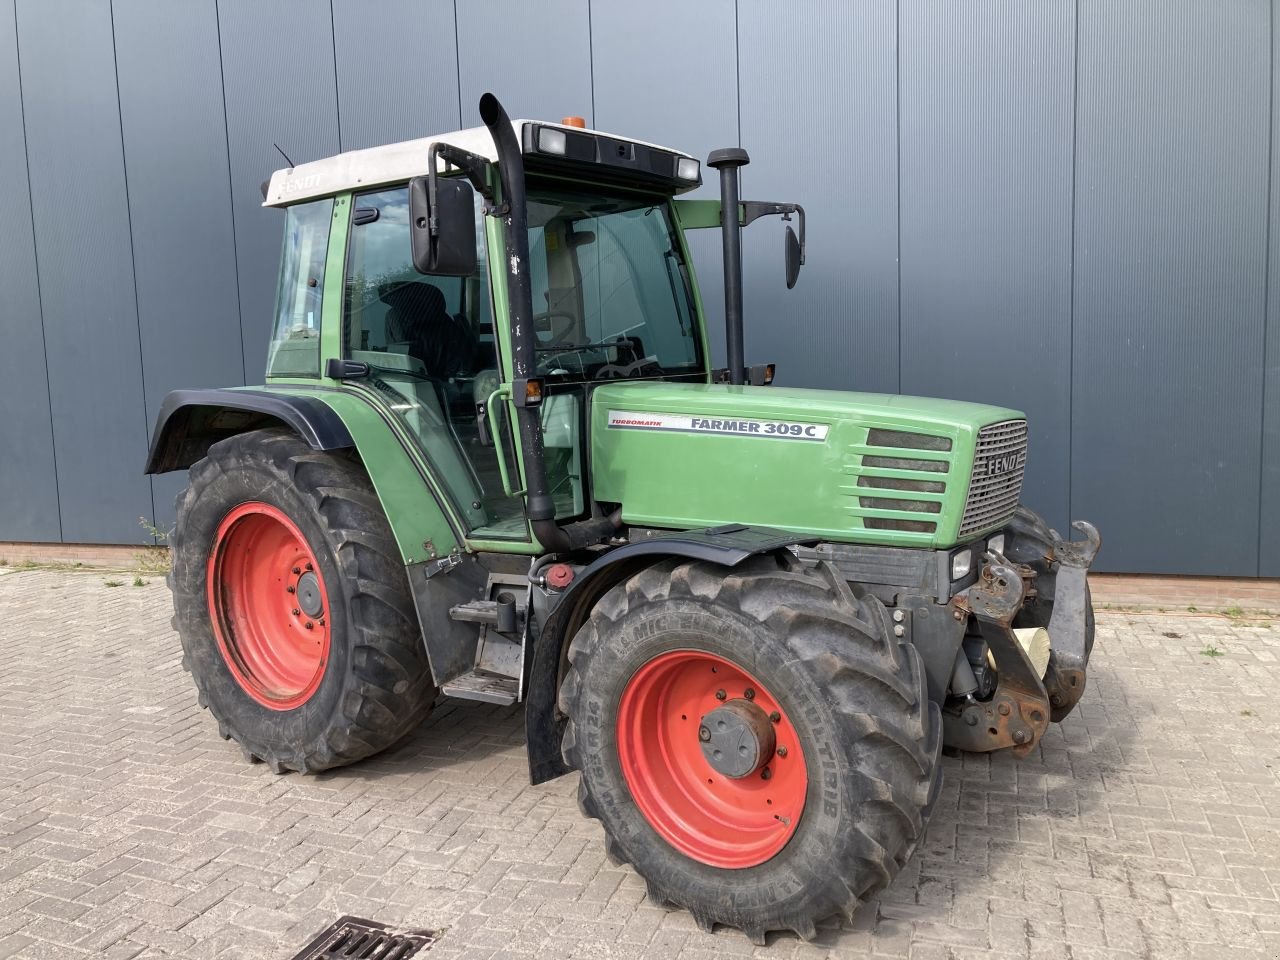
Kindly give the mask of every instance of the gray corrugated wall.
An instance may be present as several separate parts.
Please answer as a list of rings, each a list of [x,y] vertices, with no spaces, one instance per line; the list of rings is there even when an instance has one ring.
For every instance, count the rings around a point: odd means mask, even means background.
[[[748,356],[778,361],[782,383],[922,393],[1010,403],[1027,409],[1034,423],[1026,500],[1061,528],[1070,516],[1095,519],[1107,537],[1102,566],[1123,570],[1280,576],[1280,250],[1276,250],[1280,36],[1274,0],[869,0],[855,4],[569,0],[533,5],[511,0],[300,0],[272,5],[241,0],[0,0],[0,167],[6,175],[0,238],[0,540],[140,541],[140,515],[167,523],[181,476],[149,481],[139,474],[149,426],[165,390],[261,380],[279,248],[279,214],[260,209],[259,182],[282,163],[273,142],[297,161],[475,122],[478,94],[493,88],[516,116],[581,114],[602,127],[695,151],[741,142],[753,156],[743,178],[747,197],[801,201],[809,212],[809,260],[796,291],[782,289],[781,228],[767,220],[746,232]],[[716,236],[694,242],[706,303],[718,318],[722,301]]]

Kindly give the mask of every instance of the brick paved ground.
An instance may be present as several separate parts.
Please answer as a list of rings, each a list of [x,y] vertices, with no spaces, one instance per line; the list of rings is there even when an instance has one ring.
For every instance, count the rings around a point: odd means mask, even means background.
[[[406,744],[370,762],[319,777],[274,776],[219,738],[181,669],[164,584],[106,586],[105,573],[0,572],[0,957],[248,957],[286,960],[313,934],[344,912],[445,931],[431,956],[446,957],[837,957],[1270,958],[1280,957],[1280,699],[1280,622],[1102,611],[1089,688],[1079,710],[1021,763],[1004,756],[946,760],[944,791],[927,842],[890,890],[861,910],[850,927],[823,929],[818,945],[780,936],[758,949],[734,931],[701,934],[687,914],[652,907],[637,876],[606,862],[599,825],[580,818],[573,800],[575,777],[532,788],[525,780],[519,712],[447,701]]]

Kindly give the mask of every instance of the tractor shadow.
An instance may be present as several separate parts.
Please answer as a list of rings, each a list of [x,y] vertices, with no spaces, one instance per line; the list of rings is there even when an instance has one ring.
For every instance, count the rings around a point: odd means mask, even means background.
[[[861,905],[850,922],[820,926],[815,946],[846,948],[856,942],[882,950],[901,940],[903,954],[917,936],[979,951],[997,945],[988,943],[987,901],[995,898],[1055,901],[1056,876],[1062,871],[1090,871],[1085,838],[1112,838],[1106,793],[1136,773],[1150,772],[1144,751],[1136,747],[1142,719],[1153,711],[1145,696],[1128,686],[1108,655],[1118,641],[1100,625],[1098,641],[1090,665],[1086,692],[1074,711],[1060,724],[1055,724],[1030,754],[1020,760],[1008,752],[943,757],[943,785],[925,839],[891,885]],[[779,933],[769,938],[770,944],[795,938]]]

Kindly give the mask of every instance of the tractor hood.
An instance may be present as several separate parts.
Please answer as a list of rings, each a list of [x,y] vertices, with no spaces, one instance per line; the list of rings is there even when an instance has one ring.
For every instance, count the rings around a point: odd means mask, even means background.
[[[901,396],[790,388],[649,382],[602,385],[592,393],[591,447],[594,496],[598,501],[622,503],[624,520],[631,525],[686,529],[729,523],[770,526],[826,540],[946,548],[1003,525],[1018,504],[1026,453],[1026,421],[1018,411],[973,403]]]

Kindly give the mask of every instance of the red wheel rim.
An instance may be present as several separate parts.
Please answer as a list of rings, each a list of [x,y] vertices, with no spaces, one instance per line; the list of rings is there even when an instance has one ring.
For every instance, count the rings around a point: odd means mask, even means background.
[[[796,830],[804,806],[808,781],[804,755],[795,730],[781,705],[758,680],[729,660],[702,651],[682,650],[661,654],[643,665],[631,678],[621,697],[617,726],[618,750],[622,772],[635,803],[650,825],[671,845],[690,858],[715,867],[747,868],[767,861],[785,847]],[[761,767],[739,779],[718,773],[706,756],[698,736],[705,716],[734,699],[758,708],[770,719],[776,745]]]
[[[263,706],[276,710],[291,710],[308,701],[320,685],[330,653],[329,604],[318,563],[297,525],[279,509],[259,501],[239,505],[224,517],[217,530],[207,568],[207,595],[215,637],[230,671],[245,692]]]

